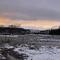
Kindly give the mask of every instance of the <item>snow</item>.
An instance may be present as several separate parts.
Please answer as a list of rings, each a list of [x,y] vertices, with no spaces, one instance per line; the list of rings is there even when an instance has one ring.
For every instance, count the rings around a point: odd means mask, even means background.
[[[60,54],[56,54],[50,53],[52,54],[48,53],[43,53],[45,54],[35,55],[33,56],[32,60],[60,60]]]
[[[20,53],[24,53],[28,55],[29,56],[27,60],[32,60],[30,59],[35,60],[60,60],[60,49],[55,48],[57,47],[49,48],[45,47],[41,47],[39,50],[35,50],[25,49],[24,51],[24,47],[21,52],[20,49],[22,48],[15,48],[14,51],[16,51]]]
[[[10,44],[5,44],[4,47],[8,49],[14,48],[15,47],[8,45]]]
[[[48,49],[46,48],[41,50],[41,54],[38,54],[34,55],[30,58],[27,59],[30,60],[32,59],[33,60],[60,60],[60,49],[54,49],[56,48],[50,49],[51,48]]]

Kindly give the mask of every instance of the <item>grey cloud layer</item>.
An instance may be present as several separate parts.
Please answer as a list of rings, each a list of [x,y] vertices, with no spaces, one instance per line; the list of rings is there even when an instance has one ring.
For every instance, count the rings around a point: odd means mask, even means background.
[[[47,18],[48,19],[60,19],[60,0],[0,0],[0,16],[9,17],[7,18],[16,19],[22,19],[26,20],[39,19],[43,18],[43,19]],[[4,14],[7,13],[9,14]]]

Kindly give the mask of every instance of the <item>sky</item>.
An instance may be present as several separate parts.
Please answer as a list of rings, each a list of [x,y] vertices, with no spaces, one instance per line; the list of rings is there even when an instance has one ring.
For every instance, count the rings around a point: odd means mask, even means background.
[[[0,25],[7,25],[12,24],[19,25],[25,28],[31,28],[42,29],[45,28],[43,29],[52,28],[54,26],[60,26],[59,22],[60,24],[60,0],[0,0]]]

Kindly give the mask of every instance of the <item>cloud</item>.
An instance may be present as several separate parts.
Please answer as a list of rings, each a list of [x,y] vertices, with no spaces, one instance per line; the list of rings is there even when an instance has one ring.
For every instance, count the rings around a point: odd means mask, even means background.
[[[60,2],[59,4],[60,0],[0,0],[0,16],[6,17],[11,19],[24,20],[31,20],[44,19],[60,19]]]
[[[36,9],[34,10],[33,8],[32,10],[28,10],[24,12],[14,12],[2,13],[1,15],[8,18],[12,19],[23,20],[29,20],[42,19],[60,19],[60,13],[53,10],[45,9],[38,9],[40,10]]]

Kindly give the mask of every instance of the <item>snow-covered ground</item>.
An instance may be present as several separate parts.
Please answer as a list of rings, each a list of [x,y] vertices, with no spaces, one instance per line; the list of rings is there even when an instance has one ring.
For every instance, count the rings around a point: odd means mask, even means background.
[[[22,48],[22,51],[21,48],[15,48],[14,51],[17,51],[19,53],[24,53],[28,55],[29,56],[27,60],[60,60],[60,49],[55,47],[50,48],[44,47],[42,47],[38,50],[31,50],[27,48],[26,50],[26,48]]]

